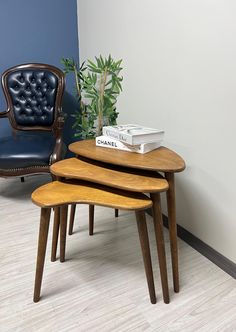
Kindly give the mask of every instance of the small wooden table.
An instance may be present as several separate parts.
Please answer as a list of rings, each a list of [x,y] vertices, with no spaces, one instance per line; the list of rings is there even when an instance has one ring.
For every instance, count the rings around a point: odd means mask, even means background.
[[[177,234],[176,215],[175,186],[174,173],[183,171],[185,168],[185,162],[180,156],[173,151],[165,147],[161,147],[146,154],[140,154],[117,150],[99,147],[95,146],[95,140],[85,140],[69,144],[69,150],[79,156],[85,157],[89,159],[99,161],[105,163],[136,169],[147,171],[155,171],[164,173],[169,185],[169,189],[167,192],[168,220],[169,224],[169,230],[171,251],[172,267],[174,290],[175,292],[179,292],[179,283],[178,260]],[[152,198],[155,207],[156,203],[154,194]]]

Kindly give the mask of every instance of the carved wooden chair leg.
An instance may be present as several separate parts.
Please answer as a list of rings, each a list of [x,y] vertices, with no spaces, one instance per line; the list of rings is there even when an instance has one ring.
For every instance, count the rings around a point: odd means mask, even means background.
[[[55,207],[54,210],[54,216],[53,231],[52,242],[51,259],[52,262],[56,261],[57,246],[58,242],[58,238],[60,222],[60,209],[59,207]]]
[[[75,218],[76,204],[71,204],[70,217],[69,226],[69,230],[68,234],[71,235],[73,234],[74,218]]]
[[[156,302],[155,288],[154,284],[153,275],[152,265],[150,251],[148,235],[146,223],[145,212],[143,211],[135,211],[136,215],[137,224],[139,235],[142,252],[145,269],[148,286],[150,299],[151,303],[155,304]]]
[[[151,198],[153,202],[153,218],[157,249],[159,262],[159,266],[161,278],[162,290],[163,295],[163,299],[165,303],[169,303],[169,292],[168,285],[167,268],[166,263],[165,248],[163,230],[163,225],[161,209],[161,205],[160,194],[158,193],[151,193]]]
[[[67,219],[68,209],[68,205],[64,205],[60,207],[60,262],[64,262],[65,261],[65,257],[66,239]]]
[[[94,231],[94,205],[89,205],[89,235],[92,236]]]
[[[117,209],[115,209],[115,217],[118,217],[119,215],[119,210]]]
[[[49,225],[51,208],[42,208],[41,210],[40,225],[38,243],[38,250],[36,268],[35,284],[34,291],[34,299],[33,297],[34,302],[38,302],[40,298],[40,296],[42,280],[44,265],[45,257],[47,242]]]

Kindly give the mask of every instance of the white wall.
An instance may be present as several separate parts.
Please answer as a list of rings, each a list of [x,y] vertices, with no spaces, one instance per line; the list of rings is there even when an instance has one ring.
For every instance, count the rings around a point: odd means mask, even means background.
[[[187,166],[186,170],[176,176],[177,194],[177,219],[178,223],[228,258],[236,262],[236,123],[236,0],[120,0],[78,0],[80,55],[81,60],[111,53],[114,58],[123,58],[123,92],[118,102],[119,123],[132,122],[165,129],[166,133],[165,145],[175,150],[185,159]]]

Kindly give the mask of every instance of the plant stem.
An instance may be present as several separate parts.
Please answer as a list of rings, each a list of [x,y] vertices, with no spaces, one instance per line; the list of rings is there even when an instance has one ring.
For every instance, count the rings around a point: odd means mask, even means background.
[[[76,87],[80,102],[80,109],[82,113],[83,110],[83,106],[85,105],[83,105],[81,93],[79,80],[78,77],[79,76],[78,71],[76,65],[74,65],[74,71],[75,75]]]
[[[103,75],[101,79],[100,86],[100,95],[99,102],[98,119],[97,136],[100,136],[102,134],[103,120],[103,112],[104,100],[104,96],[105,86],[107,78],[107,67],[105,67],[105,70]]]

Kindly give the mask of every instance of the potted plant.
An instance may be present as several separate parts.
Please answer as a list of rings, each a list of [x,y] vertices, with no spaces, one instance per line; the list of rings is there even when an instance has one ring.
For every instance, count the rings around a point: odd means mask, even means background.
[[[74,126],[73,126],[76,130],[75,136],[84,139],[93,138],[102,135],[102,129],[103,125],[115,125],[118,114],[116,107],[117,98],[122,90],[121,83],[123,79],[120,75],[121,69],[122,71],[121,64],[122,60],[115,61],[110,55],[106,58],[104,58],[100,55],[99,57],[95,57],[95,61],[88,60],[80,66],[71,58],[63,58],[62,62],[64,66],[65,75],[73,71],[75,78],[75,91],[79,106],[79,110],[73,115],[75,119]]]

